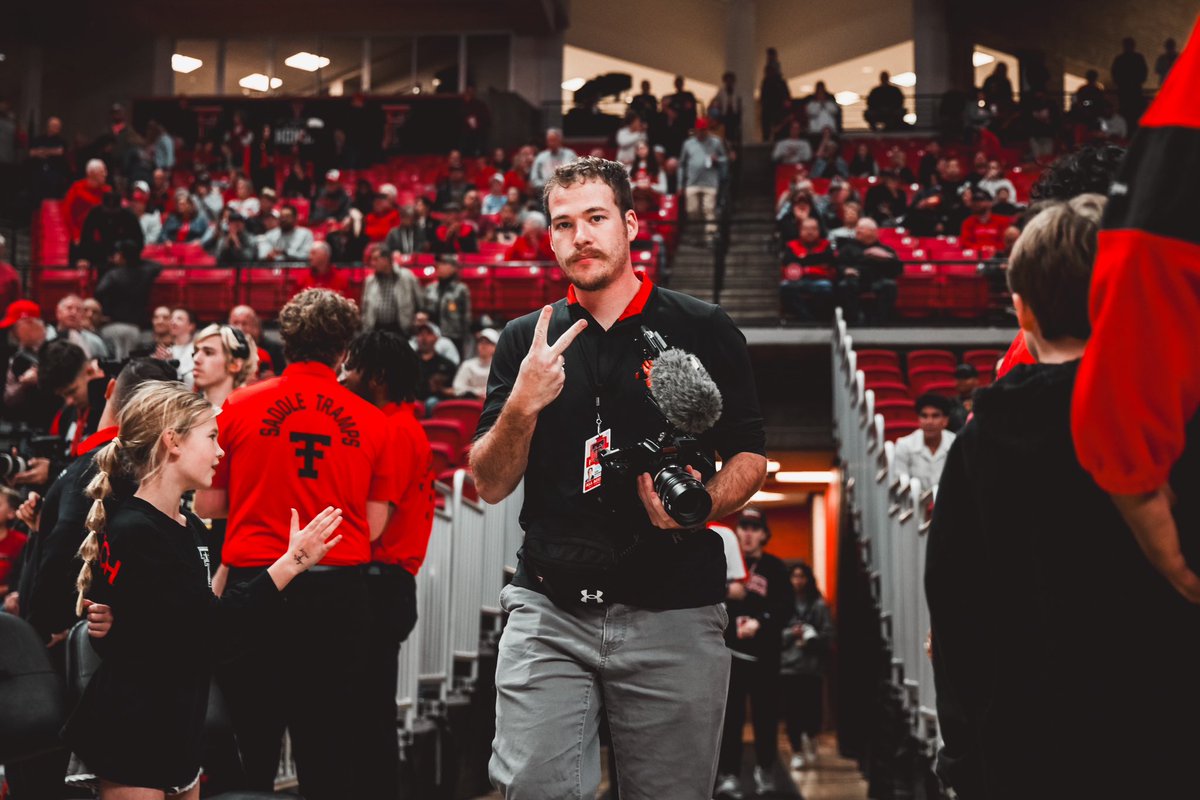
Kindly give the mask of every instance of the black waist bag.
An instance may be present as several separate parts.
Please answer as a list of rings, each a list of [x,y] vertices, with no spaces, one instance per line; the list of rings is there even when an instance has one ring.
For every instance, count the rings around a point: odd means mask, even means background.
[[[546,595],[559,605],[602,605],[613,602],[612,593],[619,586],[621,560],[637,545],[637,536],[623,538],[590,531],[579,531],[577,521],[575,525],[533,526],[526,534],[520,555],[528,573]]]

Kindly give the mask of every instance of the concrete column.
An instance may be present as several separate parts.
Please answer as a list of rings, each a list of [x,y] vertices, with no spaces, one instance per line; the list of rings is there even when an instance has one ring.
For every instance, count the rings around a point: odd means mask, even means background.
[[[23,107],[17,110],[20,120],[25,121],[33,120],[35,127],[29,134],[34,135],[42,132],[45,121],[43,117],[43,51],[41,45],[28,45],[25,49],[25,66],[22,91]]]
[[[742,141],[750,141],[753,135],[757,141],[758,125],[754,123],[758,116],[755,94],[758,78],[759,55],[756,51],[756,0],[728,0],[727,13],[725,51],[725,69],[734,72],[737,77],[737,92],[742,104]],[[713,79],[720,85],[720,75],[714,75]],[[712,98],[701,98],[706,101]]]
[[[155,38],[153,57],[154,63],[152,75],[152,87],[151,94],[160,97],[170,96],[174,89],[174,74],[172,66],[172,57],[174,49],[174,42],[171,37],[160,36]]]
[[[917,126],[931,127],[937,124],[937,112],[941,95],[952,88],[969,92],[973,83],[972,53],[973,42],[956,16],[951,0],[913,0],[914,66],[917,81],[915,89],[918,99],[916,103]]]
[[[562,95],[564,35],[559,32],[543,36],[513,36],[512,41],[512,56],[514,68],[511,75],[512,89],[538,109],[541,116],[543,127],[561,127],[562,121],[561,101]]]

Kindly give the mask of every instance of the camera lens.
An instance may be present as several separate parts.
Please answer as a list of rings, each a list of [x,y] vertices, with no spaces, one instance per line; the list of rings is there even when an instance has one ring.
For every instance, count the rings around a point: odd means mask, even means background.
[[[685,527],[695,527],[703,524],[711,511],[712,500],[703,484],[682,467],[673,465],[662,468],[655,478],[654,487],[666,511],[676,522]]]
[[[6,453],[0,453],[0,480],[7,480],[11,478],[15,475],[28,469],[27,461],[20,456]]]

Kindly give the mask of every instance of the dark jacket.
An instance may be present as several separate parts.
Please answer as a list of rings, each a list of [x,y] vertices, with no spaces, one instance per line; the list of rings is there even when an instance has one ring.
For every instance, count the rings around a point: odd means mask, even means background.
[[[737,653],[765,662],[773,662],[779,660],[782,647],[782,632],[792,615],[794,593],[791,586],[788,569],[779,558],[764,552],[759,559],[746,558],[747,576],[744,582],[746,595],[740,600],[727,600],[727,607],[730,622],[726,629],[726,642],[728,647]],[[737,638],[738,618],[749,617],[759,620],[760,628],[753,637],[745,639]]]
[[[798,597],[794,600],[793,613],[782,633],[781,673],[793,675],[824,676],[835,637],[835,628],[830,609],[824,598],[818,595],[811,603]],[[795,628],[809,625],[816,636],[796,635]]]
[[[877,281],[886,279],[895,280],[901,273],[903,268],[894,250],[890,247],[878,242],[873,245],[865,246],[855,239],[847,242],[839,248],[837,259],[841,274],[844,275],[847,268],[857,269],[861,275],[859,279],[862,284],[868,286]],[[880,258],[865,254],[865,251],[872,248],[879,248],[891,254],[889,258]]]
[[[95,295],[104,309],[107,316],[113,321],[139,326],[144,325],[152,287],[162,268],[158,265],[149,262],[139,265],[125,265],[113,268],[106,272],[97,284]]]
[[[927,549],[925,587],[931,618],[939,729],[945,744],[938,758],[938,772],[963,798],[1122,797],[1184,797],[1194,793],[1194,782],[1180,790],[1200,742],[1195,724],[1197,609],[1186,604],[1149,565],[1112,503],[1077,462],[1070,429],[1070,406],[1078,362],[1059,365],[1022,365],[976,396],[973,419],[955,439],[942,476]]]

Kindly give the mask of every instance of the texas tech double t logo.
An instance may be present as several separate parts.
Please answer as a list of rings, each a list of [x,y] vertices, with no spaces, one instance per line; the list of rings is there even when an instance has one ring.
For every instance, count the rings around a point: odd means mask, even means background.
[[[303,446],[295,450],[295,455],[303,459],[304,466],[298,470],[298,475],[303,478],[317,479],[320,475],[315,467],[316,460],[323,460],[325,456],[322,449],[318,449],[318,445],[328,448],[332,443],[332,437],[324,435],[296,432],[290,434],[290,441],[294,443],[304,442]]]

